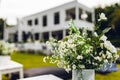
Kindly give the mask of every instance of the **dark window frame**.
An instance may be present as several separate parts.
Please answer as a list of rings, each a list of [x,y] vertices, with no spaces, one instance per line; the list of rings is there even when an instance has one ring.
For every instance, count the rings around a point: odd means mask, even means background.
[[[54,24],[60,24],[60,13],[59,12],[55,12],[54,15]]]
[[[39,21],[37,17],[34,21],[34,24],[37,25],[39,24]]]
[[[42,26],[45,27],[47,26],[47,15],[44,15],[42,19]]]
[[[32,20],[28,20],[27,23],[29,26],[32,26]]]
[[[72,8],[66,9],[65,14],[66,12],[66,17],[65,21],[67,21],[71,19],[75,20],[76,18],[76,8],[74,7]],[[73,12],[72,13],[72,11],[73,11]]]

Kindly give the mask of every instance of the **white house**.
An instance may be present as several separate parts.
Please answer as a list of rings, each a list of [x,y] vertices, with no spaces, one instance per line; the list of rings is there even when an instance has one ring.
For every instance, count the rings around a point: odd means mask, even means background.
[[[61,39],[68,34],[68,27],[69,29],[68,23],[70,19],[74,19],[73,20],[75,24],[78,28],[82,28],[83,27],[89,30],[93,30],[94,22],[94,9],[89,8],[75,0],[76,1],[74,1],[64,4],[63,5],[52,8],[38,13],[24,17],[23,18],[18,20],[18,24],[16,26],[8,28],[5,29],[4,40],[8,41],[8,40],[16,42],[25,42],[29,39],[31,38],[33,41],[36,40],[46,41],[47,40],[51,37],[54,37],[58,39]]]

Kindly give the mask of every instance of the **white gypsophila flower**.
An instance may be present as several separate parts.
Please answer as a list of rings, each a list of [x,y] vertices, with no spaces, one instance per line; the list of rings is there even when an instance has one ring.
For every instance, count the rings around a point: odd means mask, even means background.
[[[69,64],[65,70],[68,72],[71,71],[70,65]]]
[[[105,41],[107,40],[107,37],[104,35],[99,39]]]
[[[108,63],[108,60],[104,60],[104,63]]]
[[[68,43],[72,43],[73,42],[71,38],[70,40],[69,38]]]
[[[78,61],[79,59],[83,59],[83,56],[79,55],[77,57]]]
[[[63,67],[63,62],[60,62],[60,60],[57,64],[58,67],[61,68]]]
[[[82,69],[86,67],[83,65],[77,65]]]
[[[119,55],[115,55],[115,58],[118,59],[119,57]]]
[[[109,51],[110,49],[110,52],[114,53],[118,53],[117,52],[116,48],[112,45],[110,41],[105,41],[104,43],[105,49],[106,47]]]
[[[104,53],[103,52],[102,56],[104,59],[106,57]]]
[[[101,60],[103,59],[98,56],[93,58],[96,60],[102,61]]]
[[[47,57],[44,57],[43,60],[43,62],[47,63],[46,62]]]
[[[112,56],[112,54],[108,51],[106,51],[107,58],[111,58]]]
[[[107,20],[107,18],[104,13],[102,13],[99,15],[100,19],[99,17],[98,21]]]
[[[73,65],[72,68],[75,69],[76,69],[76,65]]]
[[[98,37],[98,34],[95,32],[94,31],[94,36]]]

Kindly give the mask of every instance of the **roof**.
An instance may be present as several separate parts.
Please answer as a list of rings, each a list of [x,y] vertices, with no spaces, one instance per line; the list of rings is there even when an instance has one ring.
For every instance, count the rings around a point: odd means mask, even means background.
[[[74,0],[67,3],[64,3],[58,6],[44,10],[45,11],[36,12],[38,13],[33,14],[23,17],[23,19],[31,16],[37,15],[43,13],[47,11],[50,11],[60,7],[62,7],[66,5],[72,4],[73,3],[77,3],[81,6],[86,7],[84,8],[89,8],[87,9],[91,11],[92,8],[90,8],[82,4],[78,1],[76,0]],[[45,6],[46,6],[46,5],[45,4]]]

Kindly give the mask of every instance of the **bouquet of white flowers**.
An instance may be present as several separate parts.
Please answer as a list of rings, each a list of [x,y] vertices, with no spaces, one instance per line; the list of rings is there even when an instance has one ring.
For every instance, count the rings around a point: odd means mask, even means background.
[[[45,57],[44,60],[47,59],[49,59],[51,63],[57,63],[58,67],[61,67],[68,71],[78,69],[98,69],[101,67],[107,68],[106,67],[104,64],[110,64],[114,62],[118,57],[116,48],[112,45],[110,41],[108,41],[106,35],[105,37],[105,33],[109,31],[110,29],[111,28],[106,28],[106,29],[102,31],[97,31],[99,30],[99,26],[97,26],[95,27],[95,31],[92,31],[88,33],[87,30],[84,29],[83,28],[81,32],[77,27],[74,26],[73,22],[69,24],[70,28],[69,31],[69,35],[65,37],[61,40],[52,39],[46,43],[50,46],[54,54],[53,55],[49,57]],[[107,20],[107,19],[103,13],[100,16],[99,22],[101,22],[103,20]]]
[[[11,44],[7,42],[3,41],[0,41],[0,55],[11,55],[9,54],[13,53],[14,50],[15,52],[15,45],[11,43]]]

